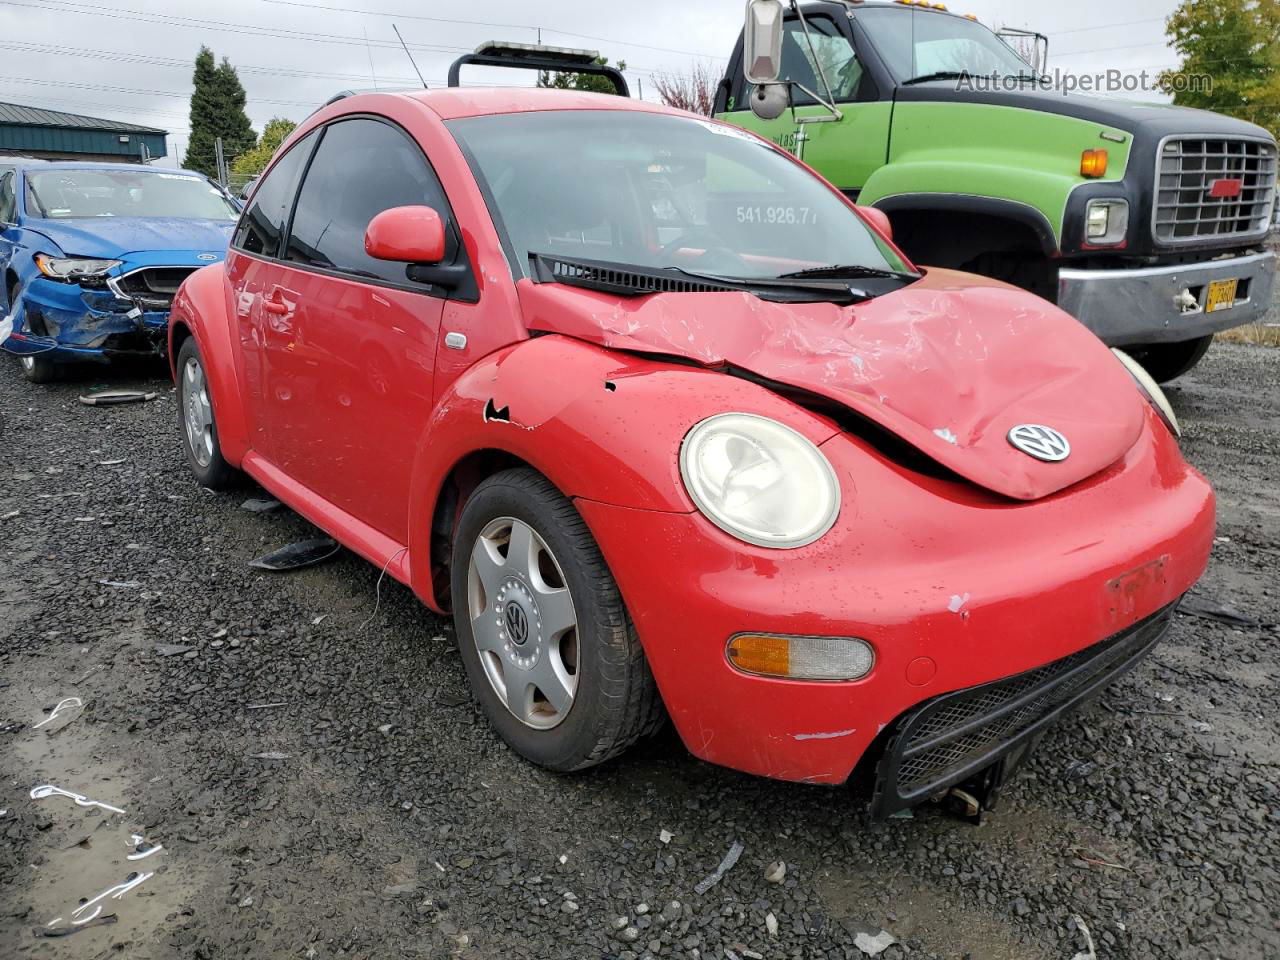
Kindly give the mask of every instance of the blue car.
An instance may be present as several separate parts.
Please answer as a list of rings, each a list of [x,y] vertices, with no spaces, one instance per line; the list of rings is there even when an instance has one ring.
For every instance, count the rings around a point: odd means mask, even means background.
[[[3,316],[8,315],[14,328],[3,347],[20,356],[24,373],[33,382],[47,382],[57,377],[59,364],[74,361],[105,361],[117,356],[162,355],[171,302],[180,284],[194,270],[222,260],[240,208],[221,188],[201,174],[182,170],[100,163],[18,161],[0,166],[0,274],[3,278]]]

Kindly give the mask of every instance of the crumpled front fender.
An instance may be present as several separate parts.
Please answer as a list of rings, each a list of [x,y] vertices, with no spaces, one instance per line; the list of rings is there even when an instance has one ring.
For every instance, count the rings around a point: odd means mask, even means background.
[[[429,556],[429,538],[436,504],[454,467],[471,454],[494,450],[519,458],[541,472],[567,496],[636,509],[688,513],[695,509],[681,482],[678,459],[680,443],[691,427],[711,415],[735,410],[778,419],[819,445],[839,432],[831,423],[754,383],[705,368],[621,353],[558,335],[547,335],[504,348],[471,367],[438,398],[414,460],[415,493],[410,518],[412,556]],[[414,588],[431,604],[431,588],[425,572],[414,574]]]

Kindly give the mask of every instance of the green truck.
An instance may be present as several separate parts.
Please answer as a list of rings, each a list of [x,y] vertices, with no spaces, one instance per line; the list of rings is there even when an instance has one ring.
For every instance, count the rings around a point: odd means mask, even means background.
[[[974,20],[922,1],[790,3],[753,0],[714,103],[717,117],[758,133],[798,155],[858,203],[887,213],[896,241],[917,263],[977,272],[1024,287],[1060,305],[1110,345],[1122,346],[1164,382],[1197,364],[1217,331],[1257,320],[1270,305],[1275,256],[1265,247],[1276,197],[1277,146],[1264,128],[1210,112],[1108,97],[1066,94],[1048,84],[1037,55],[1024,59],[996,33]]]

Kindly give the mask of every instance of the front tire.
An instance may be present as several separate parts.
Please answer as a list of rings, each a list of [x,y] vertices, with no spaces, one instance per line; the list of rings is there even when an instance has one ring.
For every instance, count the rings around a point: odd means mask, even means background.
[[[58,379],[59,370],[58,366],[51,358],[36,354],[20,356],[20,364],[23,375],[29,382],[40,384],[52,383]],[[19,293],[19,283],[13,278],[7,285],[6,290],[7,311],[10,315],[14,314],[16,301]]]
[[[501,737],[522,757],[562,773],[594,766],[617,755],[659,727],[664,715],[657,689],[619,591],[595,541],[573,504],[539,473],[523,468],[504,471],[482,482],[465,504],[454,534],[451,593],[458,644],[473,692]]]
[[[51,359],[37,354],[27,354],[20,357],[20,364],[24,377],[30,382],[38,384],[47,384],[57,381],[59,374],[59,368],[57,363]]]
[[[1213,334],[1185,341],[1137,346],[1125,349],[1137,360],[1158,383],[1168,382],[1186,373],[1196,366],[1208,350],[1213,340]]]
[[[193,336],[183,341],[176,364],[179,399],[179,419],[187,461],[200,484],[214,490],[226,490],[236,486],[240,478],[239,472],[229,465],[222,456],[203,360]]]

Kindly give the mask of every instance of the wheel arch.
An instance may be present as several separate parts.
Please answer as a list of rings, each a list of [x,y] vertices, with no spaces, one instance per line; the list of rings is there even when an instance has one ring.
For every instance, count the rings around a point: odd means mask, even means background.
[[[223,264],[217,264],[195,272],[180,287],[174,300],[167,332],[171,373],[177,383],[177,355],[185,340],[194,338],[202,358],[217,426],[222,455],[231,466],[238,467],[249,447],[247,420],[236,363],[237,339],[225,292]]]
[[[931,234],[950,246],[966,249],[970,254],[966,259],[984,251],[975,247],[972,236],[975,218],[985,226],[995,228],[987,243],[1012,239],[1018,246],[1039,251],[1045,258],[1055,258],[1060,254],[1055,229],[1043,212],[1030,204],[1008,199],[964,194],[926,193],[905,193],[880,198],[870,204],[888,215],[893,226],[895,238],[913,258],[919,259],[909,246],[916,237],[912,227],[917,219],[929,221]],[[946,229],[951,223],[963,228],[952,236]],[[899,236],[899,230],[904,230],[907,236]],[[957,264],[936,263],[942,267]],[[1005,248],[991,245],[992,250]]]
[[[487,447],[466,453],[449,467],[434,495],[430,511],[429,578],[431,591],[430,602],[434,608],[446,613],[450,612],[450,596],[453,547],[453,537],[463,506],[477,488],[488,478],[511,468],[525,467],[536,471],[536,467],[508,451],[499,448]]]

